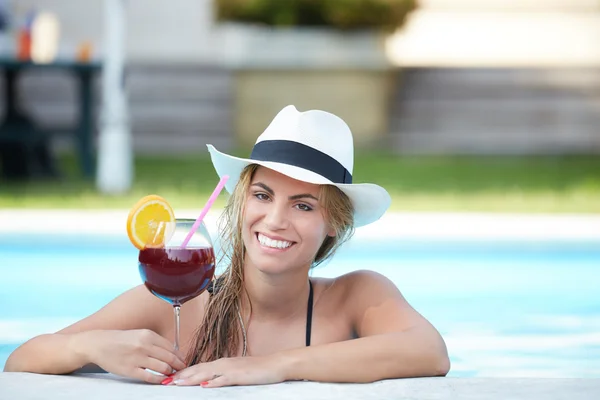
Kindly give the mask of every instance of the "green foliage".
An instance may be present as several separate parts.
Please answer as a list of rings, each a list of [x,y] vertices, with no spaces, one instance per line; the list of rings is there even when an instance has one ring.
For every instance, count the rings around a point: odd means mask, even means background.
[[[565,213],[600,213],[600,157],[594,156],[494,157],[400,156],[384,152],[362,152],[356,154],[354,176],[356,182],[372,182],[383,185],[392,195],[392,211],[443,211]],[[75,156],[60,157],[65,179],[55,182],[32,182],[19,185],[0,182],[0,208],[55,208],[98,209],[113,208],[128,209],[144,195],[155,193],[167,198],[175,209],[201,209],[219,180],[209,159],[205,153],[196,155],[162,157],[152,156],[137,156],[135,162],[135,181],[130,192],[121,196],[103,196],[97,192],[93,182],[81,180]],[[222,192],[215,207],[223,207],[227,195]],[[248,151],[235,151],[234,155],[247,157]]]
[[[389,31],[394,30],[403,24],[408,14],[416,8],[416,0],[214,0],[217,20],[262,24],[270,26],[285,27],[297,26],[330,27],[343,30],[366,29],[376,28]]]

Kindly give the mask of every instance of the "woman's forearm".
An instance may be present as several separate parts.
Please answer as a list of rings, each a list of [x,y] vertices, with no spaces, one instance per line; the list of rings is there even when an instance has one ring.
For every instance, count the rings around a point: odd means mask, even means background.
[[[87,332],[71,334],[48,334],[38,336],[30,340],[19,347],[11,354],[6,363],[4,369],[5,372],[28,372],[48,374],[65,374],[70,373],[84,366],[90,362],[85,350],[87,339]]]
[[[450,367],[446,347],[442,339],[438,334],[427,329],[415,328],[405,332],[385,334],[329,344],[296,349],[278,353],[287,380],[305,380],[325,382],[372,382],[377,380],[407,377],[440,376],[446,375]]]

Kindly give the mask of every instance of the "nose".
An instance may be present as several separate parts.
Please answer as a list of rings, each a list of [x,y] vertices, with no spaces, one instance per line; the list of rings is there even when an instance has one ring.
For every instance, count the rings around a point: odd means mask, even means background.
[[[286,209],[283,205],[278,205],[277,203],[273,203],[269,208],[265,216],[264,222],[268,229],[273,231],[280,230],[284,229],[288,227],[289,222]]]

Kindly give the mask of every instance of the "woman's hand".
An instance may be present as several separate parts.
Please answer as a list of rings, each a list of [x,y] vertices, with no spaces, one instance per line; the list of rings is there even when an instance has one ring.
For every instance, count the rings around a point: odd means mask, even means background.
[[[97,365],[106,371],[122,376],[142,380],[149,383],[161,383],[166,377],[146,370],[147,369],[166,375],[170,375],[175,371],[183,370],[186,366],[182,356],[175,351],[172,344],[167,339],[148,329],[128,330],[123,331],[107,330],[83,332],[80,340],[84,340],[89,353],[88,356],[89,362]]]
[[[246,357],[224,358],[211,362],[198,364],[187,368],[177,373],[171,378],[165,380],[164,384],[174,384],[180,386],[200,385],[206,388],[210,388],[239,385],[257,385],[279,383],[285,380],[281,365],[276,356],[266,356],[264,357]]]

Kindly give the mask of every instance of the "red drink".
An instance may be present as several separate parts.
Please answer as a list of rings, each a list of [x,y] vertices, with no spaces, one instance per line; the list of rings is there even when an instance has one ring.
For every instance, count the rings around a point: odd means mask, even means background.
[[[196,297],[206,289],[214,274],[215,268],[215,259],[213,247],[168,248],[148,248],[139,252],[139,270],[146,287],[155,295],[174,305],[180,305]]]

